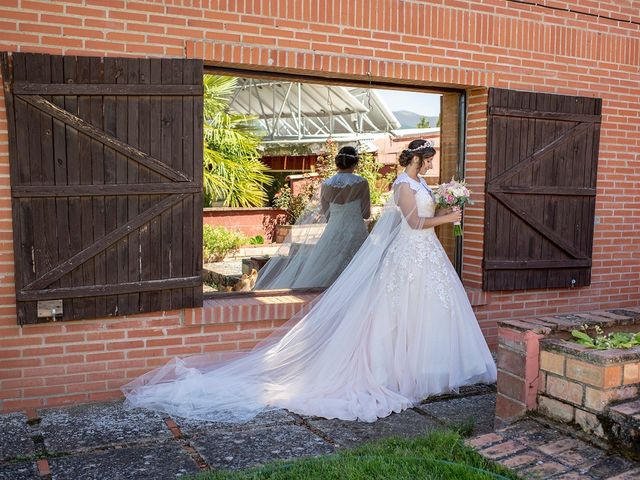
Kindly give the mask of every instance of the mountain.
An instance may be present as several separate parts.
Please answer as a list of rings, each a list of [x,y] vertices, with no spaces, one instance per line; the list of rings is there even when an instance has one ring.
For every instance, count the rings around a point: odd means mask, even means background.
[[[393,113],[401,124],[401,128],[416,128],[416,126],[420,121],[423,116],[414,112],[403,110],[398,111],[394,111]],[[425,116],[429,121],[430,127],[436,127],[438,119],[438,116]]]

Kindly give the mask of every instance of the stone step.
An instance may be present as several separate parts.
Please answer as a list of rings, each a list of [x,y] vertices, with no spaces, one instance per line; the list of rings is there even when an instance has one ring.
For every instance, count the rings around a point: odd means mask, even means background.
[[[601,416],[601,422],[605,432],[610,442],[621,449],[633,458],[640,460],[640,396],[626,401],[614,404],[610,404],[604,411]]]

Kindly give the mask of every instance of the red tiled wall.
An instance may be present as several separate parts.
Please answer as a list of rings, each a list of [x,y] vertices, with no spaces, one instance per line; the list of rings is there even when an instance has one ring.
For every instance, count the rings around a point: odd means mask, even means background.
[[[466,211],[464,281],[469,288],[480,288],[483,235],[483,194],[486,147],[486,103],[488,86],[603,98],[603,118],[598,174],[592,286],[578,289],[484,293],[476,312],[490,345],[496,346],[496,319],[636,305],[640,296],[640,201],[637,192],[640,181],[640,2],[627,0],[520,1],[496,0],[421,2],[405,0],[379,0],[373,9],[369,0],[175,0],[171,1],[77,0],[58,1],[0,0],[0,49],[82,55],[200,57],[210,65],[235,66],[333,77],[392,82],[418,87],[422,85],[461,86],[468,91],[467,178],[480,201]],[[97,399],[115,395],[124,378],[157,364],[177,352],[173,348],[215,348],[222,340],[206,318],[199,327],[186,327],[180,322],[191,315],[201,316],[201,311],[169,312],[124,319],[105,319],[16,328],[6,115],[0,101],[0,410]],[[250,304],[234,307],[234,329],[244,328],[249,309],[262,312],[262,307]],[[187,340],[184,328],[194,328]],[[125,367],[135,358],[135,367]],[[247,325],[252,332],[262,331]]]

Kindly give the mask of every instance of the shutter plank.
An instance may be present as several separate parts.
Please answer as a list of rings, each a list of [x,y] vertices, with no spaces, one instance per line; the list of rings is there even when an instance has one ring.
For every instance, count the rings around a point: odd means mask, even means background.
[[[66,125],[58,119],[53,118],[53,136],[54,168],[55,185],[52,190],[68,185],[67,165]],[[58,259],[65,259],[70,257],[71,232],[69,225],[69,200],[67,195],[65,198],[55,198]],[[64,83],[64,57],[54,55],[51,59],[51,82]],[[63,299],[63,312],[68,315],[73,316],[73,302],[68,299]],[[52,103],[60,108],[65,109],[65,98],[62,94],[51,98]],[[65,275],[60,280],[60,288],[67,288],[72,285],[70,275]],[[12,195],[16,196],[16,190]]]
[[[79,134],[77,130],[66,125],[67,171],[67,180],[69,185],[80,185]],[[69,258],[82,250],[81,225],[81,205],[79,197],[69,197],[69,225],[70,239]],[[63,60],[65,82],[77,83],[78,79],[77,68],[78,70],[77,57],[65,56]],[[64,303],[64,318],[83,318],[83,311],[76,308],[79,301],[75,299]],[[76,115],[78,111],[78,96],[65,96],[65,111]],[[83,286],[82,266],[71,271],[71,283],[75,286]]]
[[[14,84],[13,91],[15,95],[75,95],[102,96],[107,95],[114,96],[169,95],[178,97],[183,96],[201,95],[204,92],[202,86],[177,84],[175,85],[158,85],[152,88],[142,86],[134,84],[107,84],[103,82],[100,84],[51,84],[21,81]],[[128,59],[136,62],[140,59]]]
[[[193,117],[194,102],[193,97],[185,97],[181,98],[182,132],[183,141],[182,144],[183,166],[182,171],[190,178],[194,179],[193,150],[193,139],[194,126],[192,121]],[[183,257],[182,262],[186,267],[187,271],[192,269],[193,255],[193,213],[195,200],[195,196],[191,196],[182,201],[183,220],[183,225],[181,230],[183,251]],[[194,85],[197,73],[194,68],[196,64],[194,62],[182,71],[183,76],[182,80],[185,85]],[[194,306],[194,287],[183,289],[183,301],[185,305]]]
[[[116,97],[111,95],[104,95],[103,101],[104,132],[115,139],[117,120]],[[105,275],[107,284],[116,284],[118,280],[118,271],[117,267],[118,257],[117,244],[109,246],[105,252]],[[105,197],[105,215],[103,219],[105,235],[117,229],[117,196],[109,195]],[[106,147],[104,151],[104,163],[103,168],[105,185],[117,185],[116,168],[116,150]],[[104,58],[104,74],[105,82],[111,83],[115,81],[117,73],[116,62],[114,58]],[[108,315],[116,314],[118,307],[118,299],[116,295],[110,295],[105,298],[105,310]]]
[[[154,217],[149,223],[149,247],[150,255],[147,259],[146,265],[143,265],[143,273],[146,268],[147,274],[147,279],[161,279],[161,261],[157,260],[161,256],[162,236],[160,217]],[[162,127],[162,98],[153,96],[150,100],[150,117],[149,121],[150,135],[150,149],[151,155],[155,158],[160,158],[162,147],[161,141]],[[162,63],[161,59],[150,59],[150,84],[154,85],[158,85],[162,83]],[[162,304],[160,291],[148,294],[149,302],[149,308],[152,310],[160,310]],[[149,206],[159,201],[163,197],[155,195],[148,198]],[[151,178],[157,181],[157,177],[152,173]]]
[[[92,176],[91,187],[104,185],[105,181],[104,174],[104,144],[95,139],[91,139],[91,172]],[[106,214],[105,196],[95,196],[91,199],[92,205],[92,222],[94,239],[99,239],[105,237],[105,225],[104,218]],[[90,107],[91,111],[90,124],[100,130],[104,132],[103,98],[95,94],[90,97]],[[95,275],[94,284],[106,284],[106,253],[102,250],[93,257]],[[98,58],[91,58],[91,82],[99,88],[101,83],[104,83],[104,63]],[[107,316],[107,305],[105,296],[96,296],[96,316]]]
[[[172,207],[171,212],[171,277],[176,276],[182,277],[183,273],[182,264],[183,266],[183,230],[184,226],[181,221],[185,214],[182,202]],[[184,171],[183,164],[183,133],[182,98],[170,97],[172,124],[172,136],[171,165],[176,169],[180,171]],[[171,82],[176,84],[183,82],[183,76],[182,61],[175,59],[171,61]],[[183,303],[183,293],[181,289],[173,289],[171,292],[171,303],[172,307]]]
[[[166,164],[171,165],[172,159],[173,125],[171,97],[163,96],[161,99],[161,160]],[[172,220],[171,211],[164,211],[161,215],[161,251],[160,256],[161,260],[161,278],[166,279],[171,277],[172,259],[171,260]],[[161,80],[162,84],[168,84],[172,83],[172,59],[161,59]],[[163,290],[161,293],[161,309],[166,310],[171,309],[171,290]]]
[[[11,181],[12,187],[17,184],[28,184],[30,179],[28,130],[27,119],[28,105],[5,90],[5,104],[9,125],[10,139],[10,154],[14,160],[10,162]],[[29,240],[32,235],[30,231],[30,203],[27,199],[14,202],[12,212],[14,236],[14,255],[16,271],[15,276],[16,289],[21,288],[35,278],[33,266],[31,247]],[[23,54],[14,54],[12,60],[12,72],[10,73],[8,56],[3,64],[3,81],[6,89],[8,80],[13,76],[13,80],[22,80],[26,78],[26,61]],[[17,318],[20,325],[36,322],[36,307],[34,303],[17,302]],[[8,110],[13,105],[13,116]]]
[[[127,143],[128,124],[127,111],[127,98],[123,96],[116,96],[116,138],[124,143]],[[128,280],[128,235],[118,240],[117,245],[117,283],[126,283]],[[126,156],[120,152],[116,152],[116,184],[126,184],[128,173],[128,160]],[[126,196],[117,196],[116,221],[118,229],[128,223],[128,204]],[[127,80],[127,66],[126,59],[116,59],[116,77],[115,81],[119,84],[125,84]],[[118,312],[129,311],[128,296],[120,294],[117,299]]]
[[[139,123],[138,127],[139,143],[139,147],[141,151],[151,154],[150,143],[150,96],[141,96],[139,99]],[[149,259],[151,258],[150,243],[150,222],[141,227],[139,237],[140,244],[139,259],[140,278],[142,282],[150,280]],[[150,88],[150,59],[141,59],[139,63],[139,80],[140,84],[147,88]],[[139,311],[148,311],[150,308],[150,298],[149,294],[145,292],[141,292],[139,296]],[[140,165],[139,172],[139,182],[143,184],[151,182],[150,171],[145,167]],[[142,212],[150,207],[150,195],[142,195],[139,199],[139,207]]]
[[[30,184],[36,186],[44,184],[44,165],[49,156],[47,151],[46,136],[46,117],[36,108],[29,106],[28,120],[29,132],[29,160],[31,175]],[[55,232],[47,233],[47,227],[49,223],[45,218],[45,199],[31,199],[31,211],[33,224],[31,232],[33,236],[29,241],[33,250],[34,268],[36,277],[50,269],[49,252],[46,237],[51,237]],[[26,59],[26,75],[41,82],[47,79],[47,67],[44,55],[28,55]],[[35,318],[28,323],[36,323],[38,318]]]
[[[80,133],[79,138],[78,150],[79,152],[80,184],[87,185],[92,185],[91,138],[88,134]],[[93,203],[91,198],[80,197],[81,218],[80,227],[82,250],[86,249],[94,242],[93,227]],[[85,298],[76,300],[74,310],[83,317],[96,318],[96,298]],[[91,79],[92,57],[78,57],[77,64],[77,83],[89,83]],[[91,96],[84,95],[78,97],[78,117],[90,124],[91,114]],[[92,257],[82,264],[83,279],[82,286],[89,286],[95,284],[95,265]]]
[[[513,153],[520,159],[525,158],[529,156],[533,146],[529,144],[531,137],[530,132],[535,128],[532,119],[528,117],[522,117],[519,123],[519,142],[514,146],[518,151]],[[523,225],[518,219],[514,219],[515,233],[516,236],[514,244],[515,253],[512,257],[519,261],[527,261],[530,257],[528,240],[532,236],[527,234],[527,227]],[[520,92],[520,98],[518,104],[522,109],[527,110],[531,108],[531,103],[534,103],[533,108],[535,108],[535,96],[524,92]],[[519,172],[516,178],[518,185],[532,185],[531,172],[531,168],[526,168]],[[530,282],[531,271],[514,271],[514,285],[516,285],[521,281]],[[521,195],[520,203],[525,210],[531,209],[531,195]]]
[[[127,114],[128,127],[127,136],[127,144],[139,148],[139,112],[138,108],[139,98],[135,96],[126,97],[128,113]],[[127,282],[140,282],[139,267],[139,248],[140,244],[139,237],[139,229],[128,235],[128,263]],[[139,59],[132,58],[126,60],[127,68],[127,73],[126,78],[128,87],[133,87],[138,84],[139,76]],[[128,195],[128,213],[127,217],[129,221],[134,218],[139,214],[139,200],[137,195]],[[127,184],[134,184],[139,182],[139,171],[137,162],[128,161]],[[139,292],[128,294],[129,311],[139,311]]]
[[[194,181],[200,188],[198,194],[192,196],[194,205],[193,212],[193,234],[191,238],[193,245],[193,263],[190,270],[202,278],[203,264],[203,209],[204,205],[203,182],[203,110],[203,95],[193,97],[193,120],[192,118],[193,132],[192,138],[193,146],[193,177]],[[202,88],[204,71],[202,62],[199,61],[191,63],[194,69],[194,82]],[[193,307],[203,304],[203,289],[201,285],[193,289],[194,298],[193,303]]]

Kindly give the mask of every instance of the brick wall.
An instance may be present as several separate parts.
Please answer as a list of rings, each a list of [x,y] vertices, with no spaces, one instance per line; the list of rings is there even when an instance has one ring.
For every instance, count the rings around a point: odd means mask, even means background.
[[[496,345],[496,319],[633,305],[640,296],[640,201],[636,191],[640,180],[640,2],[627,0],[575,1],[444,0],[431,3],[406,0],[379,0],[373,9],[369,0],[300,0],[290,1],[176,0],[170,1],[78,0],[58,1],[0,0],[0,49],[82,55],[200,57],[213,66],[230,66],[411,85],[462,86],[468,91],[467,177],[479,200],[465,215],[464,280],[468,287],[480,287],[482,246],[487,87],[498,87],[603,98],[603,119],[598,176],[592,286],[578,289],[490,293],[476,310],[489,344]],[[167,347],[139,350],[128,344],[130,330],[152,331],[149,322],[174,322],[175,331],[169,325],[156,340],[182,340],[178,319],[201,313],[176,312],[119,320],[100,320],[17,328],[15,319],[7,132],[4,103],[0,103],[0,330],[2,379],[2,409],[14,408],[26,397],[30,403],[55,402],[76,398],[68,385],[92,385],[94,396],[112,395],[122,378],[95,380],[97,376],[65,370],[71,365],[101,363],[100,355],[111,355],[110,344],[123,341],[113,362],[127,362],[130,351],[142,356],[145,363],[141,370],[175,353]],[[190,341],[199,348],[222,341],[202,328]],[[120,332],[113,339],[89,340],[88,335],[113,331]],[[122,375],[119,364],[104,370],[105,375]],[[75,375],[75,383],[63,377]],[[74,348],[88,348],[80,354]]]
[[[268,208],[205,208],[203,214],[203,223],[212,226],[220,226],[233,231],[238,231],[247,236],[252,237],[257,235],[261,235],[265,238],[265,242],[269,242],[273,241],[276,225],[282,224],[286,223],[286,212],[283,210],[279,210]]]

